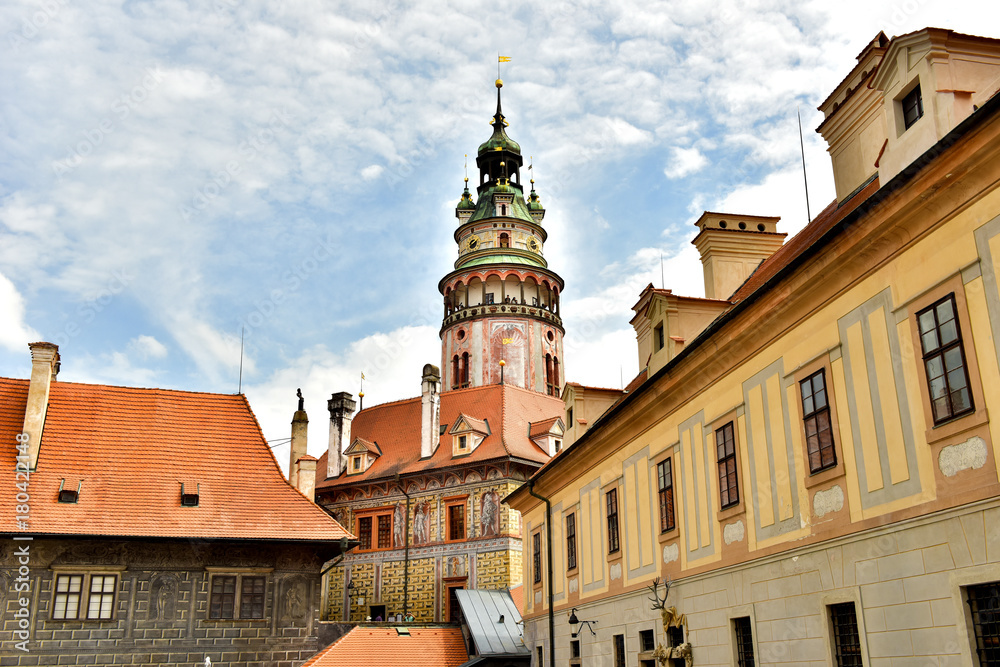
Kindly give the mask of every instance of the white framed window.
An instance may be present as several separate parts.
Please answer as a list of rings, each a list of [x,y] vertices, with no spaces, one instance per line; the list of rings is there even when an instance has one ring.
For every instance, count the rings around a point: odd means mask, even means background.
[[[113,572],[96,571],[92,572],[56,572],[53,590],[51,618],[55,620],[113,620],[119,575]]]

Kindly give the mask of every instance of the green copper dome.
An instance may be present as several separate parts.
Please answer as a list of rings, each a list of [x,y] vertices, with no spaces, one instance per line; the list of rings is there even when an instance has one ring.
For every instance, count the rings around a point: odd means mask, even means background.
[[[481,156],[485,153],[492,151],[505,150],[520,155],[520,148],[519,144],[511,139],[506,135],[505,128],[507,124],[501,110],[500,89],[503,83],[498,79],[496,83],[497,87],[497,108],[492,124],[494,130],[492,135],[487,141],[480,145],[477,153]]]
[[[475,210],[476,204],[473,202],[467,185],[468,179],[466,179],[466,185],[461,198],[456,208],[460,211],[463,210]]]
[[[534,180],[531,181],[532,187],[528,200],[527,204],[529,211],[544,211],[544,207],[543,207],[537,194],[534,188]]]

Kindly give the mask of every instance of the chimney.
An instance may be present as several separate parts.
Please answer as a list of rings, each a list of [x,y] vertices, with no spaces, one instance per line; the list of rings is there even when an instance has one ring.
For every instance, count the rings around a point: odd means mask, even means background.
[[[56,379],[60,364],[60,358],[57,345],[46,342],[29,343],[32,359],[32,368],[23,428],[22,432],[29,437],[29,449],[30,467],[33,471],[37,464],[52,382]]]
[[[299,388],[297,392],[298,402],[298,410],[294,413],[291,425],[291,447],[289,471],[289,481],[293,486],[298,487],[298,469],[297,462],[307,454],[307,441],[308,419],[304,406],[304,399]]]
[[[298,482],[296,486],[301,493],[314,502],[315,502],[315,492],[316,478],[317,458],[307,454],[300,457],[292,467],[297,469],[297,480]]]
[[[780,218],[716,213],[706,211],[695,224],[701,230],[692,242],[700,253],[704,271],[705,297],[711,299],[728,300],[765,259],[769,257],[781,247],[787,234],[776,232],[776,225]]]
[[[349,392],[340,392],[332,395],[328,402],[328,409],[330,413],[330,424],[328,454],[327,478],[338,478],[343,470],[342,461],[342,454],[350,444],[351,424],[356,403]]]
[[[421,458],[428,458],[433,455],[439,445],[440,435],[440,368],[431,364],[426,364],[423,368],[421,394]]]

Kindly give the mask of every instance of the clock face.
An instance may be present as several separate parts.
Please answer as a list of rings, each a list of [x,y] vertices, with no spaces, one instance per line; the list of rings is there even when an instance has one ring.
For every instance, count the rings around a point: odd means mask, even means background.
[[[535,236],[530,236],[527,242],[527,247],[534,252],[539,252],[541,245],[539,241]]]
[[[474,251],[478,249],[480,245],[480,238],[474,234],[469,237],[467,244],[470,251]]]

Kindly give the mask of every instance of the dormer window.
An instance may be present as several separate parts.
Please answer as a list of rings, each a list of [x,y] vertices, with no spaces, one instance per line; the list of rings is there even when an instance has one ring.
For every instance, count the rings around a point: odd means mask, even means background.
[[[458,450],[463,452],[468,450],[468,445],[467,436],[463,435],[458,437],[458,444],[457,446]]]
[[[923,114],[923,107],[920,87],[919,84],[903,97],[901,101],[902,113],[904,129],[909,129]]]
[[[183,483],[181,485],[181,506],[194,507],[199,505],[200,488],[200,484],[197,484],[194,489],[188,487],[187,489]]]
[[[60,485],[58,496],[58,502],[63,503],[70,503],[74,504],[78,502],[80,488],[83,486],[81,481],[76,490],[69,488],[65,488],[65,479],[62,479]]]
[[[352,472],[360,472],[362,469],[362,457],[359,455],[351,457],[351,466]]]

